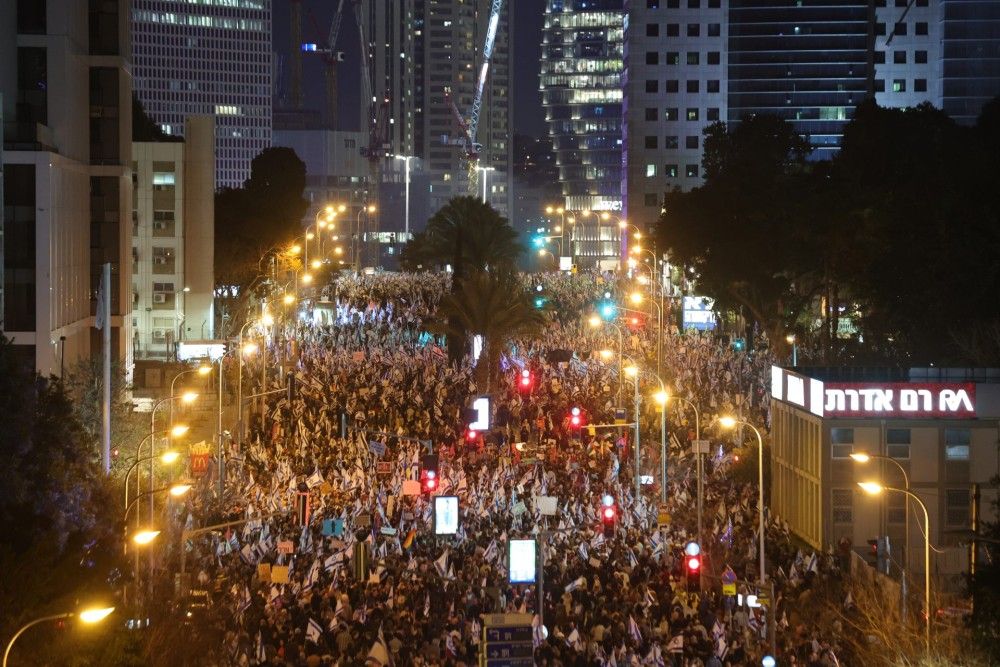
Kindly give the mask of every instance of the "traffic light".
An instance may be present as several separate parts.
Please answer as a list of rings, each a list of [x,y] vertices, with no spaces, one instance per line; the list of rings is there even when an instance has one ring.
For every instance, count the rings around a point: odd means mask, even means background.
[[[525,369],[520,372],[518,383],[518,390],[522,393],[530,393],[533,387],[534,379],[531,370]]]
[[[616,529],[617,517],[617,508],[615,507],[614,500],[610,495],[604,495],[602,499],[601,518],[603,530],[603,534],[606,539],[610,539],[614,537]]]
[[[732,350],[738,352],[742,352],[746,350],[746,343],[745,339],[741,338],[737,338],[732,341],[731,346]]]
[[[617,313],[617,305],[610,301],[603,301],[598,308],[598,312],[603,319],[608,320],[614,319]]]
[[[644,324],[643,318],[637,315],[631,315],[628,319],[627,325],[629,329],[634,331],[638,330],[642,328]]]
[[[536,309],[540,309],[544,308],[545,304],[545,298],[541,296],[536,296],[534,299],[534,306]]]
[[[479,433],[474,429],[470,427],[467,430],[465,434],[465,440],[469,443],[474,442],[479,438]]]
[[[695,542],[690,542],[685,546],[684,567],[685,571],[686,587],[689,592],[693,592],[700,591],[701,587],[700,581],[702,566],[702,557],[699,544]]]
[[[569,416],[569,425],[571,429],[576,430],[580,429],[585,424],[586,420],[583,410],[579,406],[575,406],[570,409]]]
[[[422,457],[421,466],[421,489],[423,493],[432,494],[438,489],[439,483],[438,473],[439,457],[435,454],[430,454]]]
[[[878,539],[871,539],[867,541],[869,548],[866,560],[868,564],[874,567],[878,568]]]

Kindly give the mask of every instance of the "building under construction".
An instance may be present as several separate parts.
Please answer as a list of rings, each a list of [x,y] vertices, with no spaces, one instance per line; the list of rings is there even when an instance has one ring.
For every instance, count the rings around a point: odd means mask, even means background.
[[[396,250],[407,234],[422,229],[427,218],[452,197],[469,193],[484,198],[506,216],[511,209],[512,145],[510,134],[512,101],[510,88],[509,7],[495,0],[338,0],[332,23],[319,31],[311,17],[310,0],[291,2],[292,43],[304,45],[289,55],[283,113],[276,114],[276,144],[287,132],[333,132],[338,136],[316,137],[316,145],[353,145],[368,162],[368,174],[354,195],[379,211],[369,222],[361,215],[362,233],[382,246],[379,263]],[[302,110],[302,61],[318,57],[324,61],[326,98],[320,110]],[[336,133],[339,127],[355,126],[355,119],[337,119],[337,95],[357,95],[359,133]],[[347,67],[360,73],[360,91],[348,90],[340,85]],[[342,179],[340,174],[310,174],[310,180]],[[325,203],[317,187],[315,206]],[[360,37],[357,41],[343,37],[349,32]],[[338,157],[335,164],[355,163]],[[409,197],[405,191],[409,165]]]

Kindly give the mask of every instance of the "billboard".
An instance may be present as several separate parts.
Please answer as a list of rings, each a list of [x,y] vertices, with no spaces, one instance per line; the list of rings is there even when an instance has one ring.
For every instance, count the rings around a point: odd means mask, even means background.
[[[510,584],[535,584],[537,580],[537,560],[536,556],[537,544],[534,539],[510,539],[508,543],[508,578]]]
[[[692,296],[685,296],[683,299],[683,328],[707,331],[716,329],[716,320],[714,310],[714,300],[708,297]]]
[[[434,499],[434,531],[435,535],[453,535],[457,533],[459,524],[459,506],[458,497],[454,496],[436,496]]]

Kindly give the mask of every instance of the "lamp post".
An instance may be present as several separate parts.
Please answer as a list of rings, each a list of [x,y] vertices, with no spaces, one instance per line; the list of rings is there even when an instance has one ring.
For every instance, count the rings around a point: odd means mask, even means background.
[[[786,341],[792,346],[792,366],[797,368],[797,339],[795,334],[790,334],[785,337]]]
[[[353,245],[353,262],[355,265],[355,271],[360,271],[361,266],[360,257],[360,250],[361,244],[360,240],[361,232],[361,217],[363,213],[374,214],[377,210],[376,206],[369,204],[360,208],[358,212],[356,232]]]
[[[242,395],[242,387],[243,365],[244,355],[247,351],[243,342],[244,333],[247,327],[255,323],[248,320],[240,329],[238,339],[238,346],[240,350],[238,373],[238,388],[237,393],[238,397],[237,416],[237,427],[239,431],[242,440],[243,428],[242,403],[241,397]],[[251,343],[247,346],[253,345],[253,349],[248,352],[251,353],[256,351],[256,344]]]
[[[652,315],[652,308],[655,307],[657,315],[657,374],[661,373],[662,353],[662,308],[654,299],[650,298],[649,300],[651,307],[650,315]],[[630,299],[633,304],[641,305],[644,299],[641,292],[636,291],[630,295]]]
[[[131,474],[142,463],[158,457],[154,455],[143,457],[139,456],[142,445],[150,436],[146,436],[137,448],[137,458],[127,470],[125,477],[125,491],[124,506],[129,507],[129,482]],[[159,457],[162,464],[170,465],[176,462],[179,458],[179,453],[171,450],[163,453]],[[162,431],[158,434],[168,433],[173,437],[178,437],[187,432],[188,427],[178,425],[167,431]]]
[[[416,158],[416,156],[404,155],[393,155],[394,159],[403,160],[405,165],[404,186],[404,205],[405,209],[404,218],[404,226],[405,240],[409,240],[410,214],[410,161]]]
[[[702,535],[703,495],[703,454],[699,449],[697,456],[697,514],[698,538],[700,543]],[[691,401],[682,397],[676,396],[669,396],[667,400],[676,400],[684,403],[691,407],[695,414],[696,418],[696,429],[695,440],[700,442],[700,414],[696,405]]]
[[[35,619],[24,625],[15,633],[6,646],[3,658],[2,666],[7,667],[8,663],[8,658],[15,641],[28,629],[38,624],[49,621],[58,620],[75,617],[79,617],[82,622],[89,624],[94,624],[100,622],[114,611],[116,607],[107,607],[103,608],[88,608],[78,613],[74,612],[68,612],[50,615]]]
[[[639,422],[640,396],[638,392],[638,380],[640,375],[644,373],[648,376],[652,376],[658,383],[660,388],[654,395],[654,400],[661,405],[660,429],[661,433],[661,502],[666,503],[666,489],[668,474],[666,439],[666,403],[669,398],[664,382],[658,374],[641,370],[633,359],[628,359],[631,365],[625,369],[627,374],[634,378],[636,389],[635,397],[636,425],[636,438],[638,442]],[[638,463],[636,469],[636,478],[640,479]],[[637,483],[637,491],[641,488]]]
[[[588,319],[588,324],[594,328],[600,328],[603,324],[614,328],[618,335],[618,357],[619,363],[617,401],[620,405],[622,400],[623,380],[623,368],[622,364],[623,356],[623,336],[621,328],[616,324],[612,322],[607,322],[597,315],[591,315]]]
[[[910,484],[908,474],[903,466],[897,461],[889,456],[869,454],[865,452],[855,452],[850,455],[851,460],[859,464],[865,464],[872,460],[888,461],[895,465],[901,473],[903,478],[905,491],[910,491]],[[904,531],[906,548],[905,549],[904,568],[903,577],[905,578],[910,568],[910,544],[909,539],[910,535],[909,516],[909,500],[907,497]]]
[[[198,373],[199,376],[205,376],[209,374],[212,369],[211,365],[205,364],[200,364],[198,367],[181,371],[174,376],[171,381],[169,396],[175,396],[175,386],[176,380],[182,376],[192,373]],[[169,405],[169,424],[173,425],[173,404],[172,401]]]
[[[482,201],[484,204],[487,203],[487,192],[488,172],[495,171],[495,168],[490,166],[480,166],[476,165],[476,170],[482,172],[482,180],[483,184],[482,191]]]
[[[149,436],[150,440],[150,452],[151,456],[155,454],[155,417],[157,408],[162,404],[166,402],[172,403],[175,400],[179,399],[189,404],[198,398],[198,394],[194,392],[186,392],[181,395],[171,395],[157,401],[153,406],[151,411]],[[154,459],[150,458],[149,474],[150,486],[152,486],[154,477]],[[150,503],[150,520],[152,521],[154,513],[153,503]],[[139,484],[137,479],[137,493]]]
[[[634,390],[634,403],[633,407],[634,411],[635,431],[634,456],[635,492],[634,500],[637,504],[641,494],[640,459],[640,408],[641,402],[639,390],[639,368],[633,365],[626,368],[625,372],[633,378]]]
[[[925,504],[918,496],[908,490],[884,486],[875,482],[859,482],[858,485],[867,493],[871,495],[877,495],[884,491],[902,493],[919,503],[924,515],[925,561],[924,565],[925,573],[924,609],[925,613],[925,652],[930,655],[931,617],[931,608],[930,604],[931,594],[930,563],[930,535],[929,514]]]
[[[758,500],[759,528],[759,582],[762,586],[765,581],[765,550],[764,545],[765,537],[764,514],[763,455],[763,445],[761,433],[756,427],[745,421],[728,416],[718,418],[722,428],[731,429],[738,425],[748,426],[756,436],[758,444],[758,485],[759,489]]]

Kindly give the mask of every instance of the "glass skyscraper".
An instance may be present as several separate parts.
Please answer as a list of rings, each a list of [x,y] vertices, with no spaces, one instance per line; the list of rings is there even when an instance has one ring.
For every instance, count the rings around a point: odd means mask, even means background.
[[[624,12],[622,0],[547,0],[544,22],[540,84],[566,210],[619,211],[622,206],[622,92]]]
[[[867,95],[871,83],[869,3],[865,0],[814,0],[807,4],[776,0],[764,2],[757,0],[733,0],[729,3],[728,112],[730,121],[738,121],[757,114],[773,114],[791,122],[814,146],[813,158],[827,158],[837,151],[843,131],[855,108]]]

